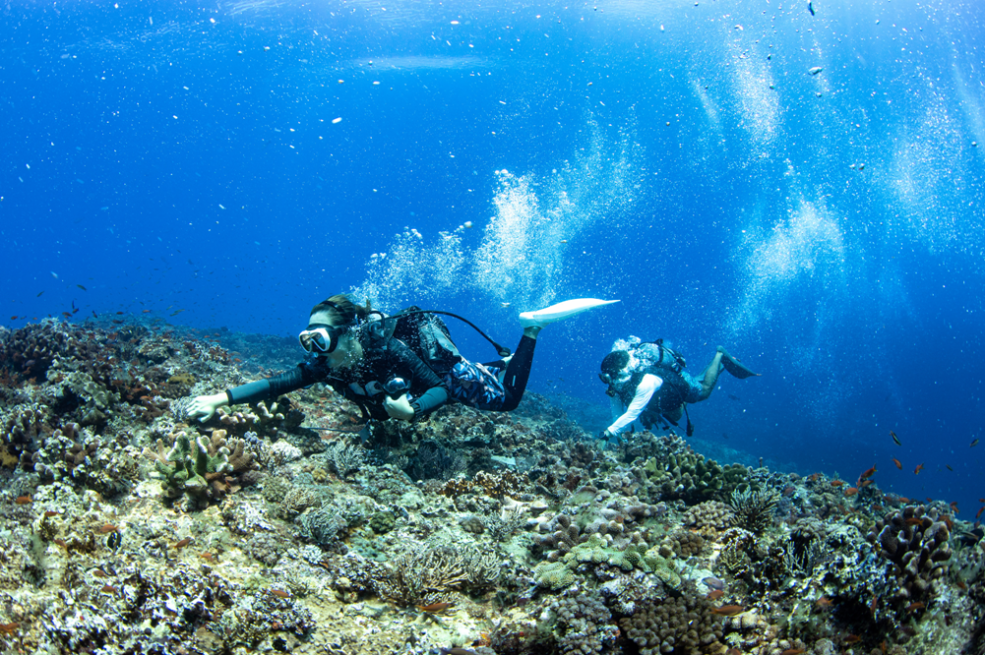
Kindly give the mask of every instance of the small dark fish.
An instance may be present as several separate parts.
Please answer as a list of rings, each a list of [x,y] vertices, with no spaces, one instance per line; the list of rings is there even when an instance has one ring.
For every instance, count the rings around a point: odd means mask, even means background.
[[[87,291],[87,288],[84,286],[80,284],[75,285],[80,289],[84,291]]]
[[[44,512],[44,517],[47,518],[51,518],[51,517],[59,515],[59,512],[50,510]]]
[[[39,292],[36,296],[37,297],[41,297],[39,296],[43,295],[44,291]]]
[[[970,447],[974,447],[978,444],[980,440],[977,438],[971,442]]]
[[[945,466],[948,470],[953,472],[953,468],[949,465],[946,464]]]
[[[176,316],[181,313],[185,311],[184,309],[180,309],[170,314],[171,317]]]
[[[17,320],[18,318],[18,316],[11,316],[11,319],[9,320]]]
[[[896,444],[898,446],[902,446],[901,442],[894,431],[890,430],[890,434],[893,440]]]
[[[727,397],[732,400],[735,401],[739,401],[742,399],[741,398],[732,394],[727,394]]]
[[[815,15],[815,11],[813,7],[812,1],[809,0],[808,5],[808,9],[811,15],[813,16]]]

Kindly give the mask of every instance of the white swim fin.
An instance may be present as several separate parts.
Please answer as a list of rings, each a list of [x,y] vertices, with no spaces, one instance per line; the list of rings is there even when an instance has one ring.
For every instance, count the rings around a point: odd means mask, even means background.
[[[530,327],[542,327],[560,320],[599,306],[620,302],[619,300],[603,300],[591,298],[581,298],[564,301],[546,308],[529,312],[524,312],[519,315],[521,326],[525,328]]]

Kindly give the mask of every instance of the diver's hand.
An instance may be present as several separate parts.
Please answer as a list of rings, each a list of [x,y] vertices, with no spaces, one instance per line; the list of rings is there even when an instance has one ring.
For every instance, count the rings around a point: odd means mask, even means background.
[[[395,399],[388,397],[384,399],[384,408],[390,417],[400,420],[407,421],[413,420],[416,412],[410,403],[408,394],[405,393]]]
[[[604,442],[605,447],[613,447],[619,444],[619,435],[614,433],[607,429],[601,432],[598,436],[598,439]]]
[[[200,422],[205,422],[212,418],[218,408],[228,403],[228,398],[226,392],[222,392],[217,394],[200,396],[195,397],[189,407],[188,411],[188,415],[190,419],[198,418]]]

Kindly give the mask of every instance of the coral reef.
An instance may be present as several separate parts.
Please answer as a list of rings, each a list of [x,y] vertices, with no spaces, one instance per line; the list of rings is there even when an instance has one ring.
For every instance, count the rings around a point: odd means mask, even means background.
[[[574,400],[562,407],[529,392],[515,413],[499,414],[450,405],[413,424],[363,422],[358,409],[321,384],[251,407],[229,407],[204,424],[188,420],[189,396],[237,385],[295,364],[296,340],[179,328],[146,318],[122,316],[74,323],[52,319],[0,334],[0,646],[11,652],[177,653],[318,652],[352,655],[457,652],[487,655],[647,653],[741,655],[977,652],[985,641],[985,530],[955,519],[956,508],[939,501],[918,507],[872,483],[846,495],[844,481],[818,473],[806,476],[716,462],[673,434],[636,433],[613,449],[603,449],[577,424]]]

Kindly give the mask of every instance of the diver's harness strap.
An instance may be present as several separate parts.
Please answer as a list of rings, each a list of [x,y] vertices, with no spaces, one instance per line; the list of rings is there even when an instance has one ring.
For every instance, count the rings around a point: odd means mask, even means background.
[[[439,314],[456,318],[470,326],[491,344],[497,351],[500,357],[507,357],[511,355],[512,351],[496,342],[470,321],[454,313],[436,310],[413,310],[389,316],[385,316],[376,320],[375,322],[395,321],[410,316],[424,314]]]

